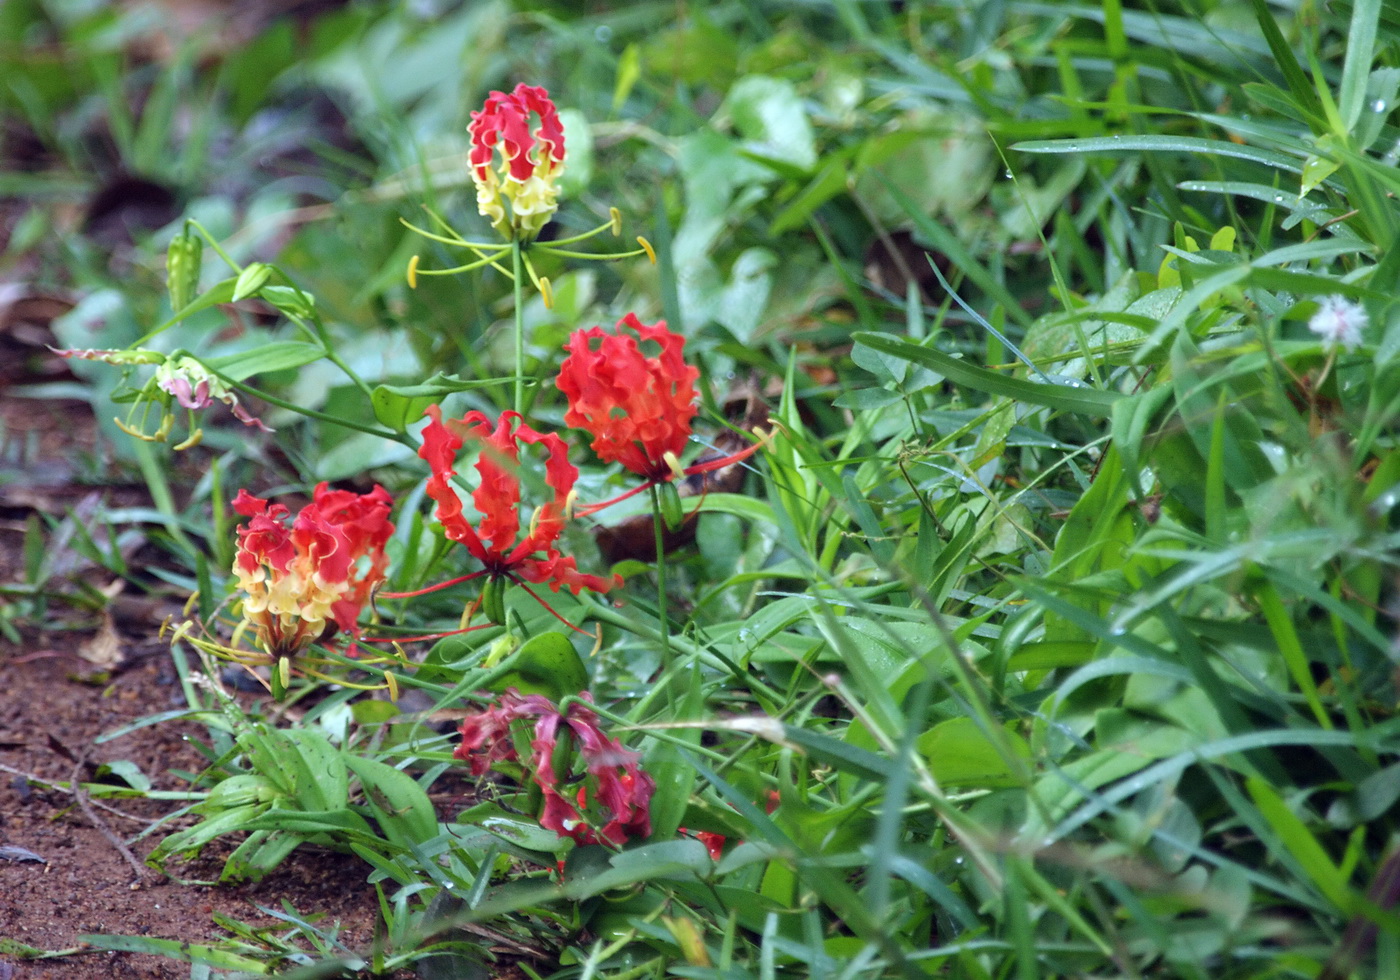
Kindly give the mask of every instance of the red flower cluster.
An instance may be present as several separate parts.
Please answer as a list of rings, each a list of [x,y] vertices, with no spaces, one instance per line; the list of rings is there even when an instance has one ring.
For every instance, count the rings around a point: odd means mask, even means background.
[[[556,210],[557,178],[562,171],[565,158],[564,134],[557,110],[544,88],[521,84],[509,94],[493,90],[480,111],[474,111],[468,130],[472,141],[469,159],[472,177],[476,186],[479,212],[505,235],[513,231],[522,238],[533,239]],[[532,132],[529,125],[533,113],[540,125]],[[500,200],[504,197],[511,207],[509,219]],[[501,157],[499,172],[493,167],[498,149]]]
[[[574,332],[565,348],[570,352],[560,368],[556,386],[568,397],[569,408],[564,417],[566,424],[587,430],[593,436],[592,449],[604,462],[619,462],[628,470],[654,481],[670,480],[687,443],[696,409],[698,369],[684,363],[684,338],[668,330],[664,320],[649,326],[630,313],[617,323],[617,334],[608,334],[600,326]],[[654,342],[660,350],[653,357],[642,353],[642,343]],[[631,329],[636,337],[623,332]]]
[[[748,457],[762,445],[761,441],[731,455],[713,456],[683,468],[678,460],[689,439],[696,406],[698,369],[684,362],[684,337],[668,330],[664,320],[649,326],[630,313],[617,323],[617,332],[611,335],[599,327],[574,332],[566,346],[569,356],[562,362],[556,384],[570,402],[564,421],[593,435],[593,451],[605,462],[616,462],[645,478],[646,483],[614,499],[582,510],[588,515],[658,484],[688,476],[716,471]],[[643,344],[656,344],[657,354],[644,354]]]
[[[385,545],[395,529],[389,518],[392,499],[381,486],[364,495],[329,488],[324,482],[315,489],[312,500],[291,522],[288,508],[240,490],[232,508],[250,521],[238,529],[239,541],[233,571],[246,595],[242,604],[244,618],[255,627],[259,645],[277,657],[291,656],[320,638],[329,623],[354,636],[359,615],[374,588],[383,581],[387,564]]]
[[[493,578],[549,584],[555,592],[565,585],[576,594],[584,588],[603,593],[621,581],[578,572],[574,557],[562,555],[555,546],[565,523],[565,507],[579,472],[567,459],[567,448],[558,434],[541,434],[522,422],[516,412],[504,412],[494,425],[480,411],[470,411],[458,420],[442,420],[440,406],[432,405],[426,410],[431,422],[422,431],[423,444],[418,453],[432,468],[426,491],[437,503],[436,516],[450,539],[462,542],[485,569],[469,577],[485,574]],[[545,482],[553,492],[551,499],[536,508],[527,533],[521,538],[519,511],[521,497],[518,473],[521,443],[542,447],[545,452]],[[472,442],[481,451],[476,467],[481,482],[471,498],[481,517],[477,529],[463,515],[462,502],[450,484],[457,454],[466,442]]]
[[[597,714],[575,702],[564,712],[543,695],[522,695],[512,687],[501,695],[496,705],[465,718],[460,727],[462,739],[453,756],[469,763],[473,775],[483,775],[495,762],[520,761],[528,776],[543,793],[544,804],[539,824],[581,844],[608,843],[619,847],[630,837],[647,837],[651,832],[649,805],[656,782],[639,767],[640,754],[626,748],[602,732]],[[560,776],[554,761],[561,723],[574,738],[587,776],[573,803],[559,791]],[[529,756],[521,760],[509,728],[513,721],[535,718]]]

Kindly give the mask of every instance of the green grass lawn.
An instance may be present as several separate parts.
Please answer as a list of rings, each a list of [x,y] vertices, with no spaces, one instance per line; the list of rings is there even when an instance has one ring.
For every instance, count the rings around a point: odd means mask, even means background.
[[[7,166],[5,276],[72,291],[79,305],[53,327],[59,346],[117,352],[71,362],[103,426],[102,452],[149,485],[172,570],[141,585],[196,596],[171,648],[183,677],[241,663],[268,685],[264,714],[189,681],[189,713],[210,731],[196,823],[166,837],[151,860],[178,877],[182,855],[247,830],[224,875],[259,878],[308,840],[356,852],[384,910],[381,943],[283,976],[492,976],[491,943],[459,927],[485,923],[542,951],[517,970],[559,978],[1400,978],[1396,571],[1400,406],[1400,17],[1389,4],[1029,2],[360,3],[154,45],[150,9],[36,0],[0,10],[0,95]],[[310,924],[284,948],[210,947],[192,977],[278,973],[290,948],[317,949]],[[153,182],[170,213],[134,212],[119,194],[120,235],[98,229],[96,192],[118,172]],[[468,713],[459,734],[404,720],[369,688]],[[37,622],[43,611],[19,590],[0,599],[0,629]],[[426,791],[464,777],[473,788],[459,812],[435,814]],[[274,724],[276,698],[306,708],[299,725]],[[187,487],[164,476],[177,453],[199,474]],[[233,405],[275,432],[227,419]]]

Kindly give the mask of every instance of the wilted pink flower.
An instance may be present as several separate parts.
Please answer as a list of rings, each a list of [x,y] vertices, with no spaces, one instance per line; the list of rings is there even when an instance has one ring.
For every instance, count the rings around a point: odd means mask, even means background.
[[[608,843],[619,847],[630,837],[645,837],[651,833],[649,803],[655,789],[654,779],[640,768],[640,755],[602,733],[596,713],[575,702],[564,712],[542,695],[522,695],[512,687],[500,696],[495,706],[466,717],[460,727],[462,739],[453,756],[468,763],[474,776],[483,774],[496,762],[519,760],[529,777],[542,792],[544,803],[539,824],[581,844]],[[577,745],[577,756],[585,765],[585,782],[570,799],[559,791],[560,776],[554,758],[562,723]],[[510,732],[512,721],[535,718],[528,756],[522,760]]]
[[[250,415],[239,401],[236,394],[225,383],[196,360],[188,357],[180,357],[167,360],[157,368],[155,379],[157,386],[173,396],[180,405],[191,410],[202,410],[217,400],[227,405],[234,416],[246,425],[256,427],[266,432],[273,431],[260,420]]]
[[[565,159],[564,133],[557,110],[544,88],[521,83],[509,94],[493,90],[480,111],[474,111],[468,129],[471,139],[469,161],[480,213],[491,220],[495,228],[505,236],[533,240],[557,209],[557,179],[562,172]],[[530,130],[532,116],[540,120],[537,128]],[[510,206],[509,217],[502,204],[502,197]]]
[[[1362,334],[1369,323],[1368,314],[1360,304],[1351,302],[1341,295],[1331,295],[1320,301],[1318,309],[1308,322],[1309,329],[1322,338],[1324,346],[1331,348],[1340,346],[1349,351],[1360,345],[1363,339]]]

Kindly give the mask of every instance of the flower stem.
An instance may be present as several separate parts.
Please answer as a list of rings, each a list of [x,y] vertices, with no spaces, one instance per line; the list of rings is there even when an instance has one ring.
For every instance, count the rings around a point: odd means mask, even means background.
[[[518,238],[513,238],[511,245],[513,278],[515,361],[514,412],[523,415],[524,411],[524,331],[523,302],[524,298],[522,250],[521,243]]]
[[[387,429],[362,423],[351,419],[327,414],[277,398],[269,393],[239,381],[211,369],[210,373],[230,387],[275,406],[286,409],[310,418],[395,441],[412,448],[418,445],[410,436]]]
[[[658,606],[662,655],[661,666],[663,675],[668,675],[671,661],[665,566],[664,526],[659,487],[655,483],[650,487],[656,552],[656,566]]]

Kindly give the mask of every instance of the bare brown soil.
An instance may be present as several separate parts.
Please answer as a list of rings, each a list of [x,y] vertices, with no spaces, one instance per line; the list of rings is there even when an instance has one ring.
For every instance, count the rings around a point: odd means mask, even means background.
[[[136,799],[77,801],[67,787],[99,779],[98,766],[120,760],[136,764],[159,791],[190,788],[170,770],[200,771],[204,761],[189,740],[205,737],[195,725],[170,722],[144,727],[96,745],[97,738],[147,716],[185,707],[168,646],[156,638],[160,619],[179,604],[127,590],[99,612],[64,601],[78,580],[115,594],[121,583],[62,546],[59,533],[49,530],[46,551],[56,572],[48,588],[55,593],[39,623],[27,614],[19,618],[20,644],[0,638],[0,978],[181,978],[190,976],[190,965],[155,956],[90,950],[48,960],[28,957],[15,944],[52,951],[80,948],[79,935],[97,933],[206,942],[228,937],[212,918],[218,913],[260,928],[280,925],[254,906],[280,907],[285,899],[302,915],[324,913],[323,926],[339,920],[342,940],[354,950],[368,950],[378,909],[374,889],[365,883],[369,868],[357,858],[303,847],[259,884],[215,887],[176,884],[140,864],[165,831],[132,841],[179,803]],[[78,464],[93,447],[93,421],[84,403],[15,397],[10,385],[40,380],[22,370],[0,384],[0,585],[24,583],[24,541],[31,525],[47,517],[58,521],[101,500],[146,504],[139,488],[78,486]],[[199,860],[177,870],[191,879],[216,879],[228,850],[211,846]],[[0,330],[0,353],[14,354],[15,334]],[[135,542],[131,559],[139,564],[152,549]],[[130,861],[108,837],[130,842]],[[0,614],[10,598],[0,591]]]
[[[343,938],[355,949],[369,946],[375,914],[375,896],[365,882],[367,867],[356,858],[302,849],[267,879],[255,885],[216,887],[178,885],[149,872],[141,878],[66,792],[35,785],[35,780],[66,785],[76,770],[89,780],[96,764],[118,760],[134,761],[162,789],[188,788],[167,772],[169,768],[199,771],[201,757],[184,739],[201,734],[192,726],[168,723],[144,728],[94,747],[93,740],[138,718],[178,706],[179,691],[168,656],[149,655],[105,686],[74,680],[71,675],[91,668],[74,650],[79,636],[66,637],[67,650],[56,649],[50,636],[26,650],[0,642],[0,756],[5,786],[0,792],[0,846],[25,848],[44,861],[0,861],[0,936],[46,950],[72,949],[82,933],[144,935],[205,943],[226,936],[211,920],[215,911],[260,927],[278,924],[252,904],[276,907],[286,898],[302,913],[322,912],[344,924]],[[144,955],[98,952],[50,960],[0,959],[17,965],[14,976],[38,978],[189,977],[189,965]],[[112,803],[121,814],[93,807],[98,817],[122,838],[134,837],[172,805],[130,800]],[[179,869],[192,877],[217,878],[222,854],[210,852],[195,865]],[[145,857],[160,834],[131,846],[138,860]]]

